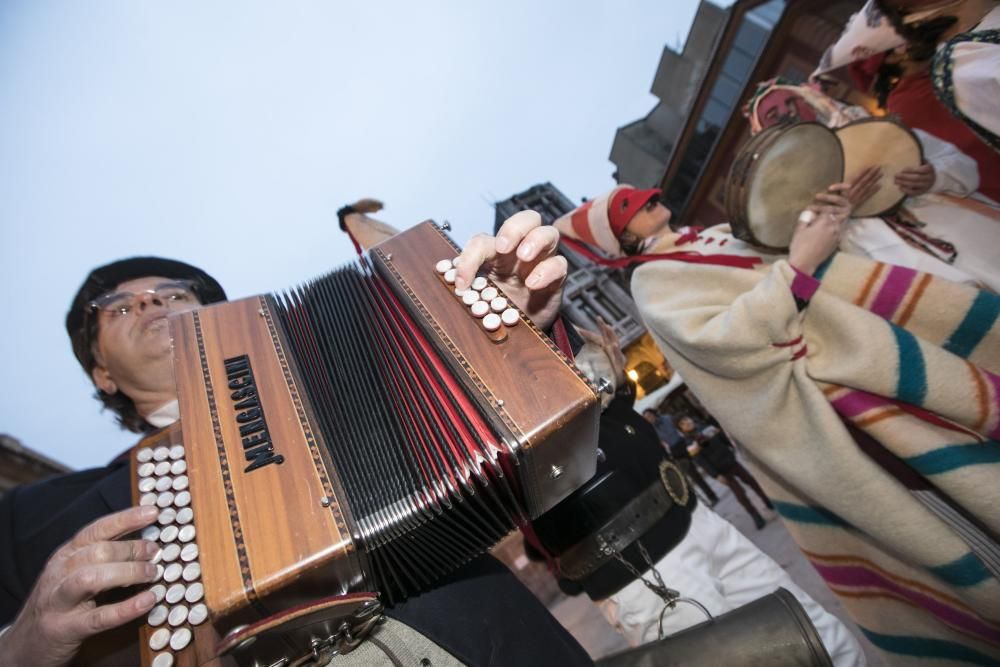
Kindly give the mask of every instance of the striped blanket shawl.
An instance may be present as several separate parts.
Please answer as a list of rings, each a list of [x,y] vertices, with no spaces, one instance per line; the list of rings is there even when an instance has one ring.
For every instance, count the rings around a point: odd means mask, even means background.
[[[634,272],[632,288],[644,320],[672,366],[746,451],[794,538],[870,640],[882,650],[888,664],[1000,664],[1000,442],[1000,297],[910,270],[839,253],[816,274],[822,284],[803,313],[798,311],[791,290],[797,274],[785,260],[770,256],[756,270],[662,260],[645,264]],[[650,252],[686,251],[751,255],[756,252],[730,236],[727,225],[700,234],[663,238]]]

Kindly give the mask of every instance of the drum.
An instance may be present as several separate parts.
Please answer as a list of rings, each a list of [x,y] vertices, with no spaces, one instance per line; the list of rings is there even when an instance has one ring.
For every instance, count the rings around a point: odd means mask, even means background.
[[[759,248],[780,252],[786,251],[801,212],[812,203],[814,196],[835,183],[853,181],[866,167],[881,166],[883,174],[878,191],[854,210],[853,217],[868,217],[887,214],[907,197],[894,183],[895,176],[904,169],[918,166],[923,163],[922,148],[915,134],[895,121],[879,118],[867,118],[854,121],[834,131],[818,123],[809,122],[769,126],[750,139],[738,154],[731,168],[724,195],[726,209],[734,236]]]
[[[852,182],[865,169],[872,166],[881,166],[883,173],[879,190],[871,197],[856,208],[853,213],[853,217],[870,217],[889,213],[907,197],[895,184],[895,177],[902,169],[917,167],[923,163],[923,154],[920,142],[912,131],[899,123],[888,119],[868,118],[855,121],[837,129],[836,134],[843,148],[845,158],[844,171],[844,182]]]
[[[596,662],[597,667],[680,667],[688,665],[739,665],[743,667],[833,667],[833,663],[816,629],[805,610],[794,596],[783,587],[774,592],[703,623],[683,630],[660,640],[605,657]]]
[[[813,200],[815,194],[842,180],[845,161],[841,144],[834,132],[819,123],[807,122],[791,125],[777,125],[766,129],[750,139],[740,152],[732,165],[724,196],[726,208],[734,236],[757,247],[780,252],[787,249],[800,214]]]

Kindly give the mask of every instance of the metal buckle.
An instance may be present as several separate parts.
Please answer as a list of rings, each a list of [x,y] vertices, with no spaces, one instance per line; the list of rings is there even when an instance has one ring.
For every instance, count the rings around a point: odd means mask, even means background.
[[[326,665],[333,657],[349,653],[362,643],[371,631],[384,617],[382,603],[378,600],[371,600],[366,602],[348,618],[341,622],[334,634],[322,639],[313,639],[310,645],[310,652],[290,663],[288,667],[304,667]]]

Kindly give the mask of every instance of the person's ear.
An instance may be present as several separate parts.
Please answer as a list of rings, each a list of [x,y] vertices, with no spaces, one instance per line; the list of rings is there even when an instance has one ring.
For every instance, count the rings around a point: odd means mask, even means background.
[[[112,378],[108,369],[97,362],[91,372],[91,377],[93,382],[96,387],[105,393],[111,395],[117,393],[118,389],[117,385]]]

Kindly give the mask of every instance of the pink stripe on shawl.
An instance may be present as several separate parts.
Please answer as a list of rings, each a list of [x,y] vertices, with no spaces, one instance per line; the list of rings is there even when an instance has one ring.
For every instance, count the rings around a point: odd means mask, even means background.
[[[1000,644],[1000,630],[973,614],[957,608],[923,592],[908,588],[872,570],[860,565],[835,566],[813,561],[814,565],[824,579],[831,585],[846,586],[857,588],[877,588],[895,593],[916,606],[926,610],[946,623],[969,634],[979,637],[988,642]]]
[[[890,320],[908,292],[917,273],[915,270],[898,266],[893,266],[873,302],[870,310],[885,319]]]
[[[988,403],[991,407],[992,416],[996,420],[996,424],[992,430],[987,434],[992,440],[1000,439],[1000,419],[996,419],[1000,412],[1000,376],[980,368],[981,372],[993,387],[993,394],[992,401]]]
[[[846,418],[854,418],[872,409],[894,404],[892,402],[882,397],[869,393],[856,390],[852,390],[841,397],[831,401],[831,404],[838,413]]]

